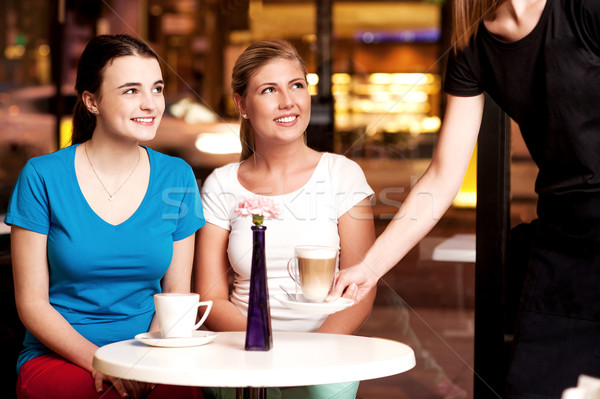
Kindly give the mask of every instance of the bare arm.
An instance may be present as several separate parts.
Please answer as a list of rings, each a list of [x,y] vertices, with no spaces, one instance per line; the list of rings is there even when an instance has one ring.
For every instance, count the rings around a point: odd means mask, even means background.
[[[71,362],[76,364],[89,371],[93,372],[92,361],[93,355],[97,347],[78,333],[49,302],[49,270],[47,260],[47,236],[12,225],[11,234],[12,258],[17,309],[21,320],[26,328],[47,347]]]
[[[194,265],[195,269],[195,291],[200,294],[201,300],[213,300],[213,307],[204,325],[214,331],[246,331],[246,318],[229,299],[229,271],[230,267],[227,255],[227,248],[229,236],[229,231],[208,222],[199,232],[196,245],[196,252]]]
[[[107,377],[95,371],[92,365],[93,357],[97,347],[77,332],[67,321],[49,302],[49,270],[47,260],[47,236],[16,226],[11,227],[11,246],[16,305],[20,318],[27,330],[51,350],[71,362],[90,372],[95,380],[95,386],[97,390],[102,390],[102,379],[112,382],[121,396],[127,395],[122,381],[111,377]]]
[[[162,288],[163,292],[178,292],[183,293],[190,292],[191,286],[191,278],[194,253],[195,237],[194,233],[188,237],[178,241],[174,241],[173,246],[173,255],[171,263],[162,281]]]
[[[361,262],[368,249],[375,240],[375,234],[372,209],[369,199],[364,199],[338,219],[338,227],[340,238],[340,270],[344,270],[351,266]],[[346,334],[354,334],[368,318],[376,295],[376,287],[373,287],[365,296],[364,300],[354,306],[343,311],[332,314],[325,321],[317,331],[320,332]]]
[[[163,292],[168,292],[187,293],[191,291],[191,278],[194,254],[195,234],[193,234],[179,241],[174,241],[173,246],[173,254],[171,263],[161,282]],[[149,331],[158,331],[159,327],[155,316],[153,319]]]
[[[352,283],[359,285],[355,301],[360,301],[365,298],[377,281],[403,258],[433,227],[441,218],[451,204],[459,189],[470,159],[480,127],[484,102],[484,94],[472,97],[458,97],[449,95],[446,112],[437,147],[430,165],[426,172],[413,188],[391,222],[369,250],[363,261],[348,269],[340,272],[336,277],[336,284],[330,296],[330,300],[339,297],[346,287]]]

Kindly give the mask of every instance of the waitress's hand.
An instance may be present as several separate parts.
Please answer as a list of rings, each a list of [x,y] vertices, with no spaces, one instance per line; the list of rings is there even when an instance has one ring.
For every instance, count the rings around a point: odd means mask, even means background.
[[[139,399],[146,398],[151,391],[155,388],[155,384],[146,383],[122,379],[105,375],[95,370],[92,374],[94,381],[96,391],[100,393],[104,391],[103,383],[106,381],[111,384],[120,396],[124,398]]]
[[[351,299],[356,303],[358,303],[364,299],[371,290],[371,289],[375,287],[379,278],[373,271],[363,264],[360,264],[344,269],[336,273],[333,286],[328,296],[325,300],[327,303],[335,300],[342,296]]]

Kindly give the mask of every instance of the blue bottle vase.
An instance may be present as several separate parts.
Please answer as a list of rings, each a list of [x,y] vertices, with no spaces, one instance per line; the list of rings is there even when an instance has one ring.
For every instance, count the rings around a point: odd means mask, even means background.
[[[265,245],[265,234],[266,226],[252,226],[253,236],[253,246],[251,270],[250,293],[246,333],[245,349],[249,351],[268,351],[272,346],[272,334],[268,290],[266,274]]]

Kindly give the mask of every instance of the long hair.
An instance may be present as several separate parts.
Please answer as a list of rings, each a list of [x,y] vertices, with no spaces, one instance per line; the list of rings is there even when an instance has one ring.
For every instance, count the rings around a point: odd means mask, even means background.
[[[75,87],[77,99],[73,112],[73,121],[72,144],[82,143],[90,139],[96,126],[96,117],[88,110],[83,101],[82,94],[86,91],[98,96],[103,79],[103,72],[106,66],[114,59],[118,57],[135,55],[145,57],[151,57],[159,60],[157,54],[143,41],[125,34],[118,35],[100,35],[92,39],[85,48],[78,63]]]
[[[232,74],[232,86],[233,92],[245,98],[251,77],[261,68],[266,64],[276,59],[297,60],[306,77],[307,72],[304,62],[293,45],[287,41],[283,40],[263,40],[255,43],[246,48],[243,53],[239,56],[234,66]],[[249,157],[254,153],[255,143],[255,135],[253,127],[248,119],[243,118],[241,122],[240,135],[242,150],[240,159],[243,161]]]
[[[485,17],[493,15],[496,10],[505,0],[453,0],[453,5],[452,9],[453,15],[453,22],[452,27],[451,42],[455,53],[460,50],[464,49],[468,44],[471,38],[477,35],[479,25]]]

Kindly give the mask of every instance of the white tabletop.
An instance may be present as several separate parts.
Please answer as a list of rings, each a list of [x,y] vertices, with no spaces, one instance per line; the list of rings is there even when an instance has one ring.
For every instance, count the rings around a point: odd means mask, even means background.
[[[438,261],[461,262],[476,262],[476,234],[456,234],[436,246],[433,252],[432,259]]]
[[[275,332],[273,336],[273,347],[269,352],[244,351],[245,332],[222,332],[211,342],[202,346],[179,348],[150,347],[134,340],[123,341],[107,345],[97,350],[94,359],[94,367],[102,373],[121,378],[154,383],[197,386],[228,387],[276,387],[311,385],[356,381],[383,377],[405,372],[415,366],[414,351],[406,345],[395,341],[358,336],[311,333]]]

